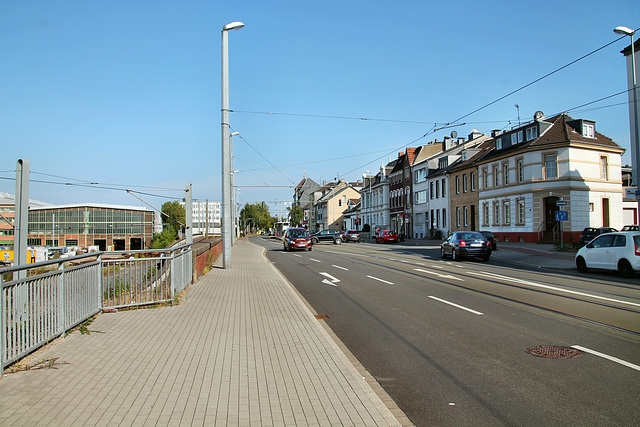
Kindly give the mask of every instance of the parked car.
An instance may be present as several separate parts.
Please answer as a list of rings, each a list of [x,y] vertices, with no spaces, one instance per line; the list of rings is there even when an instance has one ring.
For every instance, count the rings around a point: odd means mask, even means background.
[[[285,251],[298,249],[312,251],[312,242],[310,238],[309,234],[307,230],[303,228],[289,228],[284,232],[283,239],[283,245]]]
[[[638,225],[626,225],[628,226],[624,226],[620,231],[624,232],[625,231],[640,231]]]
[[[399,239],[397,233],[393,230],[381,230],[376,236],[376,243],[398,243]]]
[[[322,230],[322,231],[315,233],[311,235],[311,239],[313,244],[317,244],[321,241],[329,241],[333,242],[336,237],[342,234],[342,231],[336,230]]]
[[[476,232],[453,232],[441,245],[441,256],[444,258],[450,255],[453,261],[463,258],[481,257],[485,262],[490,260],[491,252],[491,246],[483,234]]]
[[[350,242],[360,243],[361,240],[359,231],[354,230],[347,230],[334,238],[334,244],[338,244]]]
[[[488,231],[480,231],[480,232],[486,239],[489,243],[491,247],[492,251],[498,250],[497,249],[497,241],[495,237],[492,232]]]
[[[613,228],[609,227],[594,228],[588,227],[584,229],[580,235],[579,240],[580,243],[587,243],[597,236],[606,233],[617,232],[617,230]]]
[[[596,269],[617,270],[624,277],[632,277],[634,273],[640,271],[640,232],[636,231],[622,232],[606,233],[595,238],[580,249],[578,251],[575,258],[576,266],[580,272],[586,272],[592,268]]]

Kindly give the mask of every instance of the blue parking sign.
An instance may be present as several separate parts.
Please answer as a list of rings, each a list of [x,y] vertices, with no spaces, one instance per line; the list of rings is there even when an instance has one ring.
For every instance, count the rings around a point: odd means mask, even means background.
[[[555,217],[556,221],[567,221],[568,219],[568,211],[556,211],[555,213]]]

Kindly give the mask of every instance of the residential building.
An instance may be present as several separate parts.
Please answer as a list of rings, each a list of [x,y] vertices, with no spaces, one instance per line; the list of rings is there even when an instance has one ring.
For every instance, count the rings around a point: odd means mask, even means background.
[[[310,222],[313,200],[313,194],[319,190],[321,186],[311,179],[304,177],[294,190],[293,204],[300,207],[304,213],[302,226],[308,228]]]
[[[325,184],[314,193],[313,212],[316,218],[312,218],[312,227],[309,229],[314,232],[329,229],[343,230],[345,225],[343,215],[349,208],[348,200],[359,200],[360,196],[359,192],[362,187],[362,182],[350,183],[343,180],[337,183]]]
[[[192,203],[192,217],[193,235],[216,234],[221,234],[221,202],[194,200]],[[184,206],[186,202],[180,202],[180,204]]]
[[[390,221],[390,187],[389,175],[398,161],[389,159],[388,165],[381,165],[378,174],[371,176],[366,176],[364,180],[364,185],[361,191],[361,206],[362,224],[368,226],[372,237],[377,229],[387,229],[391,228]]]
[[[15,211],[15,196],[8,193],[0,192],[0,247],[13,247],[14,243]],[[51,206],[51,204],[31,199],[29,201],[29,208],[31,209],[39,207]]]
[[[416,155],[421,148],[407,147],[405,151],[398,153],[398,160],[391,172],[389,176],[390,182],[389,191],[390,189],[389,199],[391,228],[395,230],[399,235],[409,237],[413,236],[413,219],[412,207],[413,201],[411,167]]]
[[[478,162],[480,221],[480,227],[493,232],[499,240],[532,242],[559,240],[561,227],[565,240],[577,241],[582,228],[609,226],[620,229],[623,225],[623,194],[621,178],[621,156],[624,150],[610,138],[598,132],[594,121],[583,119],[574,119],[565,113],[547,119],[541,112],[537,112],[532,121],[495,136],[495,148]],[[555,218],[558,211],[567,212],[567,221],[560,221]]]

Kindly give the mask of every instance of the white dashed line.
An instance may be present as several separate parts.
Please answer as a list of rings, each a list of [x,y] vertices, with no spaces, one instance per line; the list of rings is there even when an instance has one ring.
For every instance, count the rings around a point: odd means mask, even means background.
[[[343,270],[348,271],[348,269],[337,265],[332,265],[333,267]]]
[[[382,282],[391,285],[395,284],[393,283],[373,276],[368,275],[366,277]]]
[[[614,362],[618,363],[636,370],[640,372],[640,366],[630,363],[612,356],[607,355],[587,348],[576,345],[573,345],[572,348],[601,357]]]
[[[310,260],[316,262],[320,263],[321,261],[316,259],[310,258],[309,257]]]
[[[429,298],[433,299],[438,301],[452,306],[472,313],[478,315],[483,315],[483,313],[479,312],[463,306],[441,299],[434,296],[429,296]]]

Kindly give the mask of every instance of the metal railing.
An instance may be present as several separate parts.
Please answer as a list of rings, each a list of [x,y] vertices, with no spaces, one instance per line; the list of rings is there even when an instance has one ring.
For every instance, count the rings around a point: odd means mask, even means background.
[[[0,269],[0,373],[4,368],[88,319],[105,308],[119,308],[166,302],[170,302],[192,282],[192,248],[189,244],[170,249],[147,251],[101,252],[19,266]],[[2,280],[6,273],[12,273],[13,279],[6,281]]]

